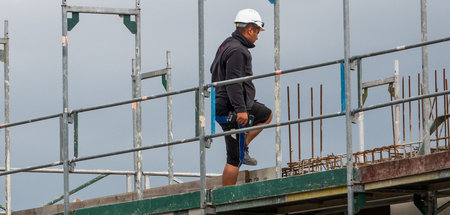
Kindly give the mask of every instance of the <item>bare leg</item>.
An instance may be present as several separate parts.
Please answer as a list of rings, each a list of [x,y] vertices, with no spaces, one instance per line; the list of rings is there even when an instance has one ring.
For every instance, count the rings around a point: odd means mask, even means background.
[[[263,130],[261,129],[257,130],[254,130],[247,132],[246,139],[246,145],[250,144],[250,142]],[[263,125],[268,124],[271,122],[273,114],[271,112],[271,115],[269,117],[265,122],[256,124],[255,126]]]
[[[222,178],[222,185],[225,186],[234,185],[236,184],[239,171],[239,167],[234,166],[227,163],[224,168]]]

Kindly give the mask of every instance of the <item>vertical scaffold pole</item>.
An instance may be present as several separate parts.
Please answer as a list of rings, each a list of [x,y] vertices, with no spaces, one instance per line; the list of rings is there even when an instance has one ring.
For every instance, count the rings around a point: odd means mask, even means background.
[[[63,87],[63,104],[62,129],[61,127],[62,133],[62,150],[63,160],[64,178],[64,215],[69,215],[70,210],[69,209],[69,162],[68,155],[69,157],[68,148],[68,106],[69,108],[68,99],[68,40],[67,7],[66,0],[62,0],[62,51],[63,59],[62,57]]]
[[[423,99],[423,115],[424,119],[423,128],[423,143],[419,153],[423,155],[424,154],[430,154],[430,127],[429,123],[430,107],[430,101],[427,99]],[[423,95],[429,94],[429,90],[428,67],[428,50],[427,46],[422,46],[422,73]],[[426,7],[427,1],[425,0],[421,0],[421,24],[422,42],[427,41],[427,11]]]
[[[348,190],[347,197],[348,201],[347,202],[348,215],[354,215],[354,209],[353,202],[354,198],[353,187],[353,165],[352,156],[353,152],[352,145],[352,126],[351,103],[351,83],[350,64],[349,60],[350,54],[350,36],[349,13],[349,0],[343,0],[344,28],[344,49],[345,81],[345,97],[346,107],[345,111],[346,115],[346,128],[347,150],[347,186]]]
[[[167,111],[168,133],[168,142],[172,142],[173,140],[173,134],[172,113],[172,97],[168,95],[167,100]],[[172,185],[174,181],[174,175],[173,154],[173,146],[168,146],[168,168],[169,184]],[[171,52],[167,50],[166,55],[167,63],[166,68],[167,66],[166,80],[167,92],[171,92],[172,90],[172,80],[171,71]]]
[[[8,22],[7,19],[4,23],[4,37],[6,41],[4,45],[4,57],[3,55],[4,61],[4,96],[5,102],[4,106],[5,116],[5,124],[8,124],[10,121],[10,96],[9,89],[10,85],[9,80],[9,39]],[[8,126],[5,130],[5,171],[10,171],[10,129]],[[6,198],[6,215],[11,215],[11,179],[10,175],[6,175],[5,178],[6,194],[5,192]]]
[[[399,146],[401,143],[400,124],[400,106],[401,105],[397,104],[395,105],[395,109],[394,127],[395,130],[394,135],[395,139],[394,142],[394,146],[398,147]],[[400,94],[399,75],[399,65],[398,60],[395,60],[394,63],[394,100],[398,100],[400,98]],[[397,153],[397,149],[398,149],[397,147],[395,150]]]
[[[205,127],[206,121],[205,117],[204,96],[204,91],[203,87],[204,83],[204,0],[198,0],[198,22],[199,54],[199,77],[198,100],[198,128],[200,141],[200,202],[201,214],[205,214],[206,200],[206,166],[205,162],[206,156],[206,150]]]
[[[137,14],[135,18],[136,23],[137,27],[137,31],[135,37],[135,64],[136,84],[136,96],[137,98],[141,97],[141,21],[140,0],[136,0],[136,4]],[[140,200],[142,199],[142,151],[137,151],[139,152],[135,152],[135,190],[137,193],[137,199]],[[135,105],[136,113],[136,117],[135,124],[136,130],[134,138],[135,138],[135,147],[142,147],[142,115],[141,102],[137,102]]]
[[[359,152],[363,152],[365,150],[364,133],[364,112],[360,112],[359,111],[358,116],[359,142]],[[363,91],[362,86],[362,64],[361,59],[357,59],[357,68],[358,88],[358,107],[361,108],[363,107],[363,103],[362,92]],[[363,161],[364,157],[365,156],[361,155],[357,158],[361,161]]]
[[[280,0],[275,0],[274,3],[274,55],[275,59],[274,66],[275,71],[280,71]],[[281,127],[277,126],[276,129],[276,134],[275,138],[276,144],[275,146],[276,150],[276,173],[278,178],[281,178],[282,172],[282,161],[281,138]],[[280,106],[281,100],[280,81],[280,77],[278,74],[275,78],[275,90],[274,88],[275,94],[275,115],[276,123],[279,124],[281,120]]]

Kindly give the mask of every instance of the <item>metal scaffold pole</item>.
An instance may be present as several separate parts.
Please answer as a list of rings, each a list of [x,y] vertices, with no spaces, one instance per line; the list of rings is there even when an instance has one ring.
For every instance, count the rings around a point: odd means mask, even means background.
[[[141,77],[140,79],[141,73],[141,19],[140,0],[136,0],[136,7],[137,13],[135,17],[136,24],[137,30],[135,36],[135,70],[136,78],[136,98],[141,97]],[[143,198],[142,195],[142,151],[136,151],[135,154],[135,190],[137,193],[137,199],[140,200]],[[134,138],[135,140],[135,147],[142,147],[142,115],[141,102],[136,102],[135,105],[136,116],[135,125],[136,129]]]
[[[280,71],[280,0],[275,0],[274,5],[274,62],[274,67],[275,71]],[[281,178],[282,172],[282,161],[281,138],[281,128],[279,125],[276,129],[276,134],[275,138],[276,146],[275,144],[276,152],[276,173],[278,178]],[[280,105],[281,101],[280,81],[280,77],[278,74],[275,78],[275,86],[274,90],[275,96],[275,116],[276,122],[278,125],[281,121]]]
[[[173,133],[172,112],[172,97],[168,95],[167,100],[167,112],[168,134],[168,142],[172,142],[173,140]],[[167,93],[172,91],[172,87],[171,66],[171,52],[167,50],[166,55],[167,62],[166,69],[167,67],[166,80],[166,89]],[[168,149],[168,175],[169,183],[170,185],[174,183],[174,168],[173,161],[173,146],[169,146]]]
[[[10,123],[10,100],[9,85],[10,87],[9,80],[9,38],[8,23],[7,19],[4,23],[4,38],[5,40],[3,53],[4,71],[4,96],[5,102],[4,106],[5,116],[5,123]],[[6,211],[6,215],[11,215],[11,179],[10,175],[6,175],[5,179],[5,183]],[[10,129],[6,127],[5,132],[5,170],[8,171],[10,170]]]
[[[63,0],[62,5],[62,51],[63,59],[62,57],[63,87],[63,110],[61,128],[61,145],[64,174],[64,215],[69,215],[70,212],[69,207],[69,171],[68,134],[68,105],[69,107],[68,100],[68,32],[67,9],[66,0]]]
[[[423,143],[420,150],[419,154],[430,154],[431,150],[430,149],[430,127],[429,123],[430,105],[430,100],[426,99],[423,102]],[[429,89],[428,66],[428,50],[427,46],[422,46],[422,77],[423,95],[429,94]],[[426,6],[427,0],[421,0],[421,24],[422,42],[427,41],[427,11]]]
[[[204,99],[204,52],[204,0],[198,0],[198,24],[199,48],[199,75],[198,98],[198,124],[200,152],[200,202],[201,214],[205,214],[206,202],[206,166],[205,162],[206,158],[206,150],[205,127],[206,125]]]
[[[352,156],[353,152],[352,145],[352,126],[351,103],[351,86],[350,61],[349,63],[350,55],[350,35],[349,12],[349,0],[343,0],[344,28],[344,54],[345,76],[345,104],[346,128],[347,150],[347,198],[347,215],[354,215],[354,209],[353,202],[354,198],[353,185],[353,165]]]

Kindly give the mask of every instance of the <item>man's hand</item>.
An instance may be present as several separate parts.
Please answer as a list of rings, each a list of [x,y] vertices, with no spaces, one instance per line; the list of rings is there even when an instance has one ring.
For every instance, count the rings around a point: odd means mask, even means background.
[[[237,113],[237,115],[236,122],[243,126],[247,125],[248,121],[248,116],[247,112],[239,112],[241,113]]]

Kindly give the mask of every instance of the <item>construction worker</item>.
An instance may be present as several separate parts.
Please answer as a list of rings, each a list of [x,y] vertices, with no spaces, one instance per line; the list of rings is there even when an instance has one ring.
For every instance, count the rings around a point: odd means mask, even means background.
[[[211,66],[212,82],[216,82],[253,75],[252,66],[252,56],[248,49],[255,47],[254,43],[258,38],[259,31],[264,31],[264,24],[258,12],[252,9],[244,9],[239,11],[235,19],[236,29],[219,47],[214,60]],[[251,80],[233,84],[225,86],[220,86],[216,88],[216,120],[221,126],[223,131],[227,131],[242,128],[248,126],[256,126],[270,123],[272,116],[272,111],[262,104],[254,100],[256,92],[255,87]],[[242,164],[251,165],[257,165],[257,160],[250,157],[248,150],[248,145],[262,130],[262,129],[247,132],[225,136],[227,155],[227,162],[224,169],[222,177],[222,185],[224,186],[236,184],[239,168]]]

